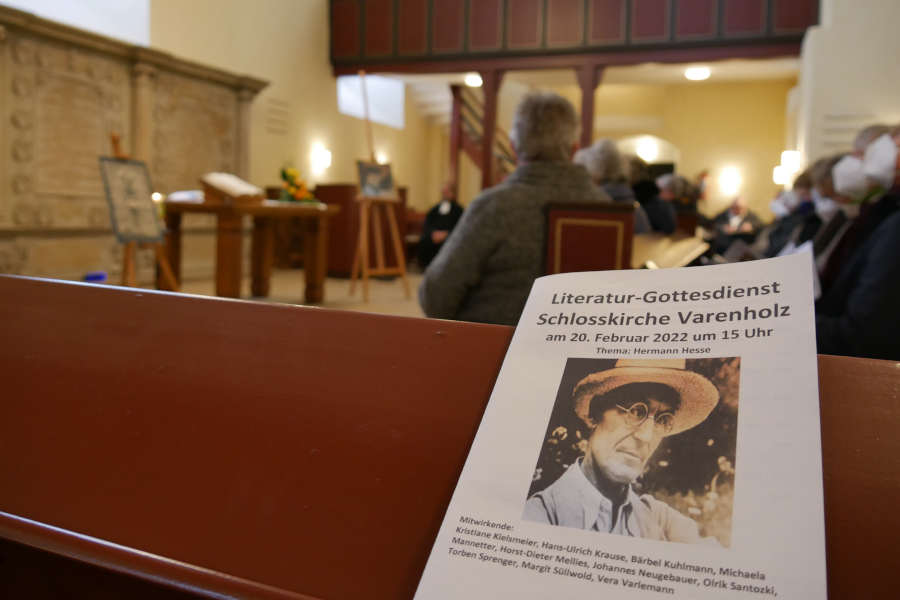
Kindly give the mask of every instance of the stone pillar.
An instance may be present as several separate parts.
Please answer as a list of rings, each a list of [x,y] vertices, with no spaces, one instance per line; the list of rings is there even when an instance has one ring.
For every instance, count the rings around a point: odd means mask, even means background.
[[[236,175],[242,179],[249,180],[250,174],[250,133],[252,125],[252,104],[257,92],[248,88],[240,88],[237,93],[238,113],[237,124]]]
[[[582,92],[581,113],[581,128],[580,147],[584,148],[592,145],[593,131],[595,90],[599,83],[602,75],[603,66],[592,63],[588,63],[577,67],[576,72],[577,78]]]
[[[132,158],[145,161],[149,165],[151,161],[152,145],[153,109],[157,71],[156,67],[148,63],[138,62],[133,65],[133,95],[132,118],[132,138],[131,142]]]
[[[501,69],[481,72],[483,84],[482,88],[484,96],[484,109],[482,125],[481,155],[482,181],[482,189],[494,186],[494,161],[493,150],[495,135],[497,112],[498,96],[503,74]]]

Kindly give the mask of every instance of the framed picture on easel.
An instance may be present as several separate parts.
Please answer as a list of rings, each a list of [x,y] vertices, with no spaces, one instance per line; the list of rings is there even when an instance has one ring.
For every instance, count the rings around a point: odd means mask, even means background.
[[[134,242],[162,242],[164,231],[156,206],[152,199],[153,192],[147,167],[145,162],[121,158],[100,157],[100,168],[109,208],[112,228],[118,240],[123,243]]]
[[[364,161],[357,161],[357,165],[359,180],[359,195],[365,197],[383,199],[393,199],[397,197],[397,193],[395,187],[390,165]]]

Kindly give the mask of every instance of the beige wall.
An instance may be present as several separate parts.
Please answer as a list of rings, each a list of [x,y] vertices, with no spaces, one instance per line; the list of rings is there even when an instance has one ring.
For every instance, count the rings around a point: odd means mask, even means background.
[[[717,179],[723,167],[736,166],[743,176],[742,192],[752,208],[762,216],[769,217],[768,205],[778,189],[772,181],[772,168],[780,162],[780,154],[784,149],[786,125],[785,118],[787,95],[795,83],[792,79],[767,81],[682,83],[672,84],[600,84],[595,96],[595,114],[604,128],[595,128],[594,138],[607,137],[618,140],[632,135],[651,134],[672,143],[680,151],[681,161],[676,166],[678,173],[692,178],[704,168],[710,171],[708,200],[701,210],[709,215],[724,209],[730,200],[719,191]],[[580,90],[573,86],[557,89],[580,110]],[[616,124],[616,117],[622,117],[621,125]]]
[[[821,0],[822,25],[809,29],[804,41],[800,79],[800,98],[797,116],[797,146],[809,163],[823,156],[848,150],[856,132],[864,126],[880,122],[891,124],[900,122],[900,80],[897,76],[897,60],[900,55],[900,36],[897,31],[900,20],[900,3],[896,0]]]
[[[796,81],[784,80],[658,84],[606,84],[598,87],[595,97],[595,114],[598,119],[593,138],[609,137],[617,140],[634,135],[652,134],[673,144],[680,153],[678,172],[691,178],[705,168],[711,172],[708,200],[701,210],[709,215],[724,209],[730,200],[719,191],[717,178],[723,167],[734,166],[741,170],[743,178],[742,192],[754,210],[764,217],[771,216],[767,206],[779,188],[772,181],[772,168],[780,162],[780,153],[785,149],[787,96]],[[516,104],[530,88],[508,77],[501,88],[498,110],[498,125],[508,131]],[[566,86],[546,87],[568,98],[579,112],[582,92],[574,83]],[[462,171],[464,202],[477,192],[468,181],[479,174],[472,166],[464,163]]]
[[[285,164],[295,165],[304,176],[318,183],[355,181],[355,160],[366,158],[369,154],[362,120],[338,114],[336,99],[336,84],[329,62],[328,1],[323,0],[151,0],[151,45],[184,58],[268,80],[271,84],[255,100],[253,108],[250,179],[258,185],[278,184],[278,170]],[[425,167],[432,148],[429,142],[428,124],[407,96],[405,130],[374,125],[375,148],[384,152],[393,166],[397,184],[408,186],[410,203],[422,209],[434,203],[440,184],[429,181],[430,169]],[[317,140],[332,152],[332,165],[321,177],[311,177],[310,149]],[[267,129],[267,113],[273,102],[286,106],[289,117],[286,134]]]

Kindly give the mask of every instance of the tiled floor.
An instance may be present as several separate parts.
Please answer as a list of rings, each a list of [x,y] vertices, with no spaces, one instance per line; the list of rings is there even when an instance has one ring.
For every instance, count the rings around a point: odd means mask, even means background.
[[[369,302],[362,302],[361,284],[357,284],[354,296],[349,295],[350,279],[327,278],[325,286],[325,302],[318,305],[326,308],[402,316],[424,317],[417,300],[417,289],[422,277],[420,273],[409,273],[407,277],[409,282],[410,298],[406,298],[401,278],[390,280],[369,279]],[[257,300],[290,304],[303,304],[304,290],[304,270],[273,270],[269,297]],[[181,291],[185,293],[214,296],[214,279],[184,281]],[[249,298],[250,291],[249,278],[243,282],[243,298]]]

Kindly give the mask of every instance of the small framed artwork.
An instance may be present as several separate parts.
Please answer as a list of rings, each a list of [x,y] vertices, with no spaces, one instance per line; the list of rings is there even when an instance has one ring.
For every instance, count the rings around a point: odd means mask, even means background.
[[[380,164],[371,162],[357,161],[360,195],[364,197],[395,199],[397,195],[389,164]]]
[[[100,157],[100,168],[108,204],[113,231],[120,242],[159,242],[163,240],[164,228],[152,198],[152,188],[146,164],[141,161],[108,157]]]

